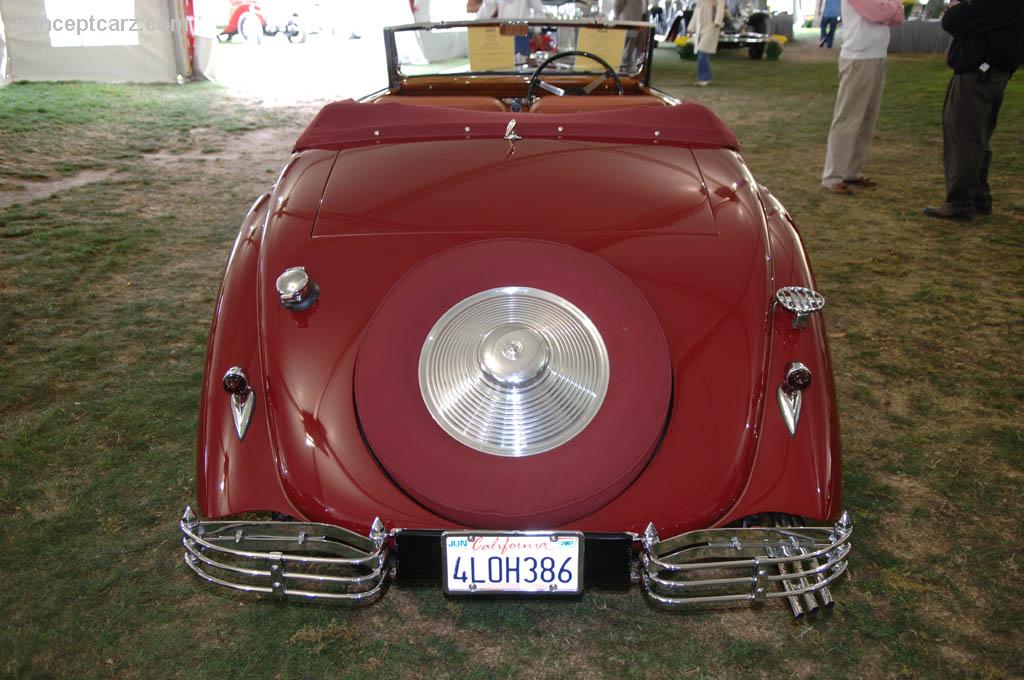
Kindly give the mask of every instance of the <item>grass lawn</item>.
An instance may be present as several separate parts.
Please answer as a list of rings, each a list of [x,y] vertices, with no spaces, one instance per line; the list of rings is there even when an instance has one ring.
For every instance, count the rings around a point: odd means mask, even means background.
[[[785,203],[800,225],[825,295],[845,441],[846,503],[856,527],[850,577],[835,589],[837,608],[813,622],[795,624],[781,601],[763,608],[671,615],[648,608],[639,593],[588,592],[576,602],[447,601],[437,589],[393,588],[377,607],[359,610],[240,601],[203,589],[181,562],[176,519],[193,492],[196,414],[207,328],[228,248],[252,199],[270,185],[311,109],[259,109],[208,84],[163,87],[31,84],[0,88],[0,195],[67,179],[82,170],[104,171],[104,180],[0,209],[0,434],[0,674],[9,677],[438,677],[1024,677],[1022,541],[1024,265],[1024,83],[1011,81],[994,145],[995,214],[963,226],[921,217],[921,206],[942,200],[940,112],[948,73],[941,56],[892,56],[879,128],[866,169],[881,185],[852,197],[822,194],[818,184],[836,87],[835,63],[815,49],[790,49],[779,63],[751,62],[740,52],[714,58],[715,85],[694,88],[695,66],[665,47],[656,53],[655,84],[679,96],[708,103],[734,128],[754,174]]]

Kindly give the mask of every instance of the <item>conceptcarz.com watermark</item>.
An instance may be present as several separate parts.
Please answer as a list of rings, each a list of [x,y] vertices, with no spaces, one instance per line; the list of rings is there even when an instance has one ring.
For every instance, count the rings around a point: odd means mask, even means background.
[[[7,22],[7,31],[24,34],[35,33],[43,33],[47,34],[62,33],[78,35],[102,33],[178,32],[195,23],[193,18],[186,19],[155,17],[144,18],[124,17],[97,17],[91,14],[90,16],[46,18],[36,19],[15,19]]]

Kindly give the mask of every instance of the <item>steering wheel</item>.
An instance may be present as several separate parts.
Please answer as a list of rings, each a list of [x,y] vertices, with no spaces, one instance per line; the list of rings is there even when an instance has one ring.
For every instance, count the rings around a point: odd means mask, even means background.
[[[576,95],[588,95],[605,82],[609,75],[613,78],[618,96],[624,94],[620,77],[614,69],[602,58],[590,52],[574,50],[557,53],[549,57],[540,64],[533,73],[530,79],[526,95],[526,101],[532,101],[534,89],[538,88],[557,96]],[[553,62],[571,56],[581,56],[591,59],[604,67],[605,73],[582,87],[578,86],[563,89],[541,80],[540,77],[544,69]]]

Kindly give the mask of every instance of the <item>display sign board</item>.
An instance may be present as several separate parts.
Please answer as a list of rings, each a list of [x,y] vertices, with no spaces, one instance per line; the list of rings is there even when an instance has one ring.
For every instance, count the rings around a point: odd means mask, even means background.
[[[614,70],[619,70],[625,43],[626,31],[615,29],[585,27],[580,30],[577,50],[590,52],[605,60]],[[584,57],[577,57],[575,65],[575,70],[586,70],[603,71],[604,67],[591,60]]]
[[[515,67],[515,37],[511,35],[503,35],[499,26],[482,26],[468,28],[468,47],[470,66],[470,70],[479,72],[488,71],[512,71]]]

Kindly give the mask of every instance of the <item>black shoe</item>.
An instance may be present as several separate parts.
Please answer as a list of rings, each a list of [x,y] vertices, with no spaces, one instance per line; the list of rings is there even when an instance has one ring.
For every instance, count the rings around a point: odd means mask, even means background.
[[[992,215],[992,204],[990,203],[980,204],[976,203],[974,209],[975,213],[982,215]]]
[[[971,221],[974,216],[974,210],[970,208],[959,208],[949,203],[944,203],[940,206],[926,206],[923,210],[924,215],[931,217],[961,221]]]

